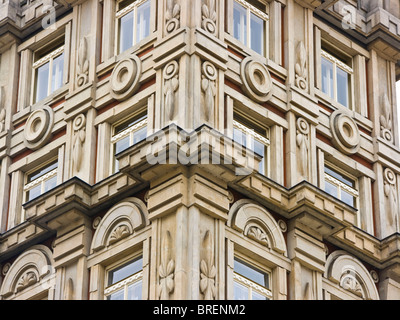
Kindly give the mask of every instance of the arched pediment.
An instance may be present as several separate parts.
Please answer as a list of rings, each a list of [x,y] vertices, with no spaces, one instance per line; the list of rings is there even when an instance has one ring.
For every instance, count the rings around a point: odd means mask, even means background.
[[[128,198],[112,207],[101,220],[97,228],[92,241],[91,248],[92,251],[98,251],[115,243],[129,236],[138,230],[148,225],[147,212],[146,205],[140,200],[136,198]]]
[[[24,252],[13,262],[4,279],[1,289],[0,295],[4,298],[22,291],[28,287],[40,281],[51,272],[53,263],[52,254],[48,247],[41,245],[37,245]]]
[[[228,225],[229,226],[241,232],[248,237],[256,241],[281,254],[287,255],[287,250],[285,240],[278,224],[272,216],[267,210],[251,200],[238,200],[232,207],[229,214]]]
[[[341,250],[339,250],[332,253],[328,258],[326,264],[326,270],[324,276],[331,281],[337,284],[344,289],[367,300],[379,300],[379,295],[373,279],[371,275],[362,263],[361,261]]]

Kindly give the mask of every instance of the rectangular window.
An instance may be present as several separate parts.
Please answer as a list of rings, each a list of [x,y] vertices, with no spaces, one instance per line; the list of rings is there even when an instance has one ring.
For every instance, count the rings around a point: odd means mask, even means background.
[[[32,173],[27,175],[27,182],[24,187],[24,191],[26,194],[26,202],[34,199],[57,186],[57,176],[58,162],[56,161]]]
[[[105,289],[104,294],[107,300],[141,300],[142,296],[143,258],[141,256],[131,261],[108,272],[108,276],[107,285]]]
[[[348,108],[350,107],[351,78],[353,73],[353,69],[347,64],[342,60],[328,52],[324,50],[321,50],[321,90],[331,98]]]
[[[115,155],[132,146],[142,140],[146,139],[147,135],[147,115],[143,114],[139,116],[124,122],[121,124],[114,127],[113,137],[111,138],[111,142],[113,146],[113,171],[114,173],[118,171],[118,160],[115,159]]]
[[[262,159],[259,165],[259,173],[267,176],[267,172],[268,160],[267,162],[268,148],[270,143],[269,140],[269,131],[256,125],[241,117],[235,114],[233,124],[233,140],[245,147],[256,153],[262,157]]]
[[[270,274],[252,266],[239,259],[235,258],[234,263],[234,273],[233,277],[234,281],[234,300],[268,300],[272,299],[272,292],[270,286],[271,281]]]
[[[233,3],[233,36],[245,45],[261,55],[265,55],[266,24],[269,16],[263,11],[243,0],[238,1],[234,0]]]
[[[353,207],[357,207],[357,199],[359,194],[356,188],[356,180],[349,177],[325,165],[325,191],[335,197],[339,199],[349,205]]]
[[[118,7],[116,15],[118,35],[118,48],[120,53],[128,49],[145,38],[150,35],[150,0],[145,0],[129,1],[125,0],[118,3]]]
[[[63,83],[64,61],[64,46],[62,45],[55,50],[43,56],[38,55],[36,60],[33,65],[34,73],[34,82],[35,86],[34,93],[34,103],[42,100],[52,93],[58,89],[62,87]]]

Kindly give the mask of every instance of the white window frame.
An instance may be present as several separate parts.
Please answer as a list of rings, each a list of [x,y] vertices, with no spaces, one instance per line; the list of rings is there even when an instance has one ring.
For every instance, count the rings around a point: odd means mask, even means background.
[[[115,14],[115,39],[116,43],[115,48],[115,55],[121,54],[120,47],[120,19],[131,12],[133,12],[134,18],[133,33],[133,37],[132,41],[133,45],[137,44],[138,42],[136,38],[137,28],[137,11],[138,7],[148,1],[150,2],[152,0],[136,0],[131,3],[131,4],[120,10],[117,10]],[[119,3],[123,1],[121,0],[122,1],[118,1],[117,6],[118,8]],[[151,23],[150,21],[150,25],[151,27]]]
[[[32,66],[32,104],[37,103],[42,100],[35,101],[37,100],[37,83],[38,85],[37,72],[38,68],[39,68],[49,62],[49,76],[48,81],[47,96],[53,93],[52,88],[52,75],[53,63],[54,59],[58,57],[63,54],[65,49],[65,45],[63,44],[45,56],[34,62]],[[64,55],[63,72],[65,72],[65,57]],[[63,74],[62,85],[64,85],[64,76]]]
[[[111,159],[110,164],[111,168],[110,169],[112,173],[118,172],[116,171],[115,170],[115,154],[114,152],[115,148],[115,144],[119,141],[129,136],[129,146],[132,146],[133,144],[134,133],[143,128],[148,126],[148,115],[146,114],[146,118],[127,128],[121,132],[117,134],[114,134],[116,127],[117,127],[123,123],[129,121],[129,119],[126,119],[114,125],[112,129],[113,135],[111,138]]]
[[[247,33],[246,45],[241,40],[234,38],[238,41],[251,50],[255,52],[251,47],[251,22],[250,24],[251,17],[251,13],[255,14],[257,17],[261,18],[264,22],[264,34],[263,41],[264,39],[262,56],[267,57],[268,55],[268,37],[269,29],[268,31],[269,25],[269,17],[268,13],[262,11],[246,1],[247,0],[232,0],[232,18],[233,16],[234,5],[233,1],[237,3],[246,9],[247,26],[246,35]],[[269,11],[269,7],[268,3],[260,2],[266,7],[266,11]],[[233,28],[234,30],[233,19],[232,21],[232,36],[234,37]]]
[[[238,283],[244,286],[248,289],[248,300],[252,300],[252,295],[253,291],[254,291],[263,296],[264,296],[270,300],[273,300],[273,296],[272,289],[264,287],[257,283],[245,277],[239,273],[233,270],[233,281]],[[240,256],[235,256],[234,260],[239,260],[248,264],[253,268],[259,272],[268,275],[269,284],[272,284],[272,272],[262,269],[252,263],[250,263],[246,260],[245,260]],[[233,292],[234,290],[234,283],[233,285]]]
[[[45,174],[28,183],[27,181],[29,176],[33,173],[41,169],[45,169],[48,165],[49,166],[57,160],[55,158],[54,160],[49,162],[45,165],[39,168],[35,168],[35,169],[25,174],[25,184],[23,189],[24,193],[24,197],[25,203],[28,199],[28,192],[38,185],[41,185],[41,190],[40,195],[42,195],[45,191],[45,182],[53,178],[53,177],[57,177],[59,166],[57,162],[57,167]],[[58,182],[57,180],[57,184],[58,186]]]
[[[349,75],[349,81],[347,91],[348,89],[348,97],[347,106],[342,105],[350,110],[354,109],[353,108],[353,86],[354,72],[353,68],[341,60],[321,48],[321,67],[322,65],[322,57],[329,61],[333,64],[333,80],[332,78],[333,84],[333,100],[340,104],[338,100],[337,77],[337,67],[344,71]],[[328,94],[322,91],[322,77],[321,79],[321,91],[328,96]]]

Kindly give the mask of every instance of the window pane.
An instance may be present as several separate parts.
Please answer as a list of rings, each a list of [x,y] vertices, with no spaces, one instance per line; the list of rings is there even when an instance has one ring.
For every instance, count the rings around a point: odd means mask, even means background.
[[[248,145],[247,144],[246,141],[246,137],[245,133],[243,133],[240,129],[234,128],[233,131],[233,140],[238,143],[244,146]]]
[[[341,190],[341,200],[347,204],[353,207],[355,206],[355,197],[350,194],[347,192],[343,190]]]
[[[252,267],[236,259],[235,258],[234,264],[234,268],[235,272],[267,288],[269,286],[267,273],[266,275],[265,273],[259,271]]]
[[[49,75],[49,63],[47,63],[37,68],[36,81],[36,102],[40,101],[46,97],[48,96]]]
[[[234,282],[234,299],[237,300],[248,300],[248,288],[245,286],[237,282]]]
[[[63,83],[63,75],[64,57],[64,53],[61,54],[61,55],[57,57],[53,60],[52,71],[52,86],[51,88],[52,92],[53,92],[61,87]]]
[[[122,52],[128,49],[133,46],[133,37],[134,15],[133,11],[132,11],[120,18],[120,31],[119,38],[120,48],[120,52]]]
[[[332,98],[334,98],[333,74],[333,63],[323,57],[321,57],[321,67],[322,91],[328,95]]]
[[[233,15],[233,28],[234,38],[235,38],[240,41],[245,45],[247,45],[247,10],[242,6],[236,2],[234,0]]]
[[[57,168],[58,164],[58,162],[54,162],[46,167],[35,172],[28,176],[28,182],[31,182],[42,176],[56,168]]]
[[[250,47],[255,51],[261,55],[265,54],[264,53],[264,20],[252,13],[251,12],[250,31],[250,39],[251,43]]]
[[[141,280],[129,286],[128,287],[128,295],[127,299],[130,300],[141,300],[142,296],[142,282]]]
[[[106,298],[109,300],[124,300],[124,291],[123,289],[113,293]]]
[[[268,300],[268,298],[260,294],[253,290],[252,293],[252,300]]]
[[[255,152],[263,157],[262,160],[259,165],[259,173],[264,174],[265,172],[265,145],[257,140],[255,138],[254,140],[254,152]]]
[[[147,133],[147,127],[144,127],[138,130],[133,133],[133,145],[142,140],[146,139]]]
[[[325,181],[325,191],[331,195],[337,198],[338,196],[338,187],[334,185],[327,181]]]
[[[28,191],[28,193],[27,200],[29,201],[41,195],[41,184],[38,185]]]
[[[109,281],[108,285],[110,285],[118,282],[142,270],[142,258],[139,258],[126,264],[114,270],[110,271],[109,276]]]
[[[354,180],[350,179],[343,175],[333,170],[328,167],[325,167],[325,172],[329,174],[331,176],[342,182],[347,185],[354,188],[355,187],[355,183]]]
[[[130,146],[130,141],[129,136],[127,136],[122,139],[116,142],[115,145],[115,154],[119,154],[117,153],[121,152],[126,149]]]
[[[137,15],[136,38],[136,42],[139,42],[150,34],[150,1],[146,1],[146,2],[139,6],[137,10]]]
[[[348,93],[349,87],[349,74],[345,71],[337,67],[337,98],[338,102],[342,104],[344,106],[348,107],[349,97]]]
[[[57,183],[57,176],[54,176],[48,180],[47,179],[44,183],[44,192],[46,192],[56,187]]]

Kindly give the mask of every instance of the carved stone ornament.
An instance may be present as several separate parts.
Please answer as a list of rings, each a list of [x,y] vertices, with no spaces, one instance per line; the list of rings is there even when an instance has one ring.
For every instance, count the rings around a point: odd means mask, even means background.
[[[272,94],[272,88],[273,86],[271,77],[269,72],[266,66],[260,61],[256,60],[252,57],[246,57],[241,63],[241,77],[244,91],[248,94],[250,98],[260,103],[265,102],[269,100]]]
[[[165,110],[168,120],[172,121],[174,119],[176,111],[176,100],[175,95],[179,85],[178,77],[179,73],[179,64],[175,61],[170,61],[164,68],[163,72],[164,86],[164,91],[163,89],[165,100]]]
[[[216,295],[215,276],[216,278],[216,268],[214,264],[214,249],[213,240],[212,236],[208,230],[203,238],[202,247],[202,258],[200,264],[200,290],[204,296],[204,300],[214,300]]]
[[[126,225],[123,224],[118,226],[111,232],[109,239],[109,243],[107,244],[111,245],[127,237],[131,234],[131,232],[130,228]]]
[[[340,286],[344,289],[351,292],[360,297],[364,296],[363,295],[362,288],[358,280],[357,280],[355,275],[349,270],[347,270],[347,271],[343,273],[341,278],[340,281]]]
[[[5,119],[6,115],[5,104],[5,97],[4,88],[2,85],[0,88],[0,133],[4,131],[5,127]]]
[[[381,96],[381,100],[380,104],[381,108],[380,123],[381,135],[385,140],[389,142],[393,142],[393,138],[392,129],[393,125],[392,124],[391,105],[387,94],[386,93]]]
[[[297,131],[296,132],[296,142],[298,155],[298,159],[297,163],[298,169],[299,174],[302,180],[307,180],[308,176],[309,148],[309,125],[305,119],[301,117],[297,119],[296,126]]]
[[[307,76],[307,55],[305,47],[303,42],[301,41],[300,41],[297,47],[297,53],[296,51],[297,61],[295,67],[295,82],[297,87],[301,89],[306,91],[308,89]]]
[[[132,95],[138,88],[140,84],[139,80],[141,76],[142,68],[142,64],[140,58],[133,54],[127,58],[122,60],[115,66],[110,78],[111,96],[115,99],[121,101],[126,99]]]
[[[213,35],[216,35],[217,30],[216,23],[216,19],[217,15],[216,11],[215,0],[203,0],[202,3],[202,28]]]
[[[216,89],[217,69],[209,62],[207,61],[202,64],[202,78],[201,85],[203,94],[204,92],[203,113],[206,121],[209,121],[210,117],[214,110],[215,102]]]
[[[74,172],[79,172],[81,168],[81,165],[84,153],[84,149],[83,148],[86,137],[86,129],[85,131],[86,120],[85,115],[81,114],[74,119],[73,124],[73,129],[74,133],[73,138],[73,143],[72,160]]]
[[[166,0],[166,6],[165,19],[166,23],[165,26],[165,30],[167,34],[171,33],[176,30],[180,27],[180,14],[181,8],[179,4],[176,0]]]
[[[391,169],[387,168],[384,171],[384,192],[386,199],[385,205],[385,209],[387,220],[387,226],[389,230],[392,229],[396,232],[397,220],[398,222],[399,206],[398,202],[396,176],[394,172]]]
[[[248,226],[246,226],[244,233],[246,236],[255,241],[260,243],[260,244],[264,245],[269,248],[269,242],[268,237],[266,233],[262,228],[255,224],[251,224]]]
[[[17,282],[15,289],[15,292],[19,292],[32,285],[38,282],[38,279],[36,274],[32,271],[28,271],[21,276]]]
[[[33,111],[27,120],[25,125],[24,134],[24,142],[26,147],[30,149],[35,150],[43,146],[50,139],[52,135],[52,131],[54,123],[54,113],[53,109],[47,106],[45,106],[40,109]]]
[[[357,125],[353,118],[345,113],[338,110],[332,114],[330,119],[330,123],[332,134],[332,140],[334,144],[338,149],[344,153],[349,154],[354,154],[359,151],[360,143],[360,133]]]
[[[87,41],[85,37],[82,37],[79,43],[78,54],[77,76],[77,87],[81,87],[88,82],[89,66],[89,61],[87,58]]]
[[[161,263],[159,267],[159,278],[160,276],[158,296],[161,300],[169,300],[169,295],[173,292],[174,288],[174,279],[175,261],[171,258],[172,252],[172,238],[170,233],[171,232],[167,231],[162,238],[161,249]]]

